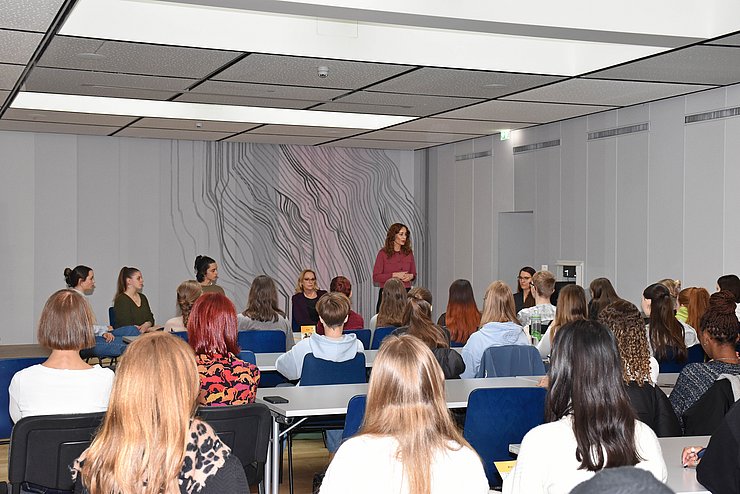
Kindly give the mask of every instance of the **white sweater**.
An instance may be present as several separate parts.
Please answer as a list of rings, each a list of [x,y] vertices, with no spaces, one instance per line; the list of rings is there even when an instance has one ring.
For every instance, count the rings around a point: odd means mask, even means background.
[[[524,436],[515,467],[504,481],[503,493],[536,494],[540,493],[557,494],[567,494],[577,485],[591,478],[596,473],[579,468],[580,463],[576,458],[577,443],[573,432],[571,416],[567,416],[557,421],[541,425],[531,430]],[[665,482],[667,478],[667,470],[658,439],[653,431],[646,424],[635,420],[635,438],[638,454],[644,460],[634,466],[651,472],[659,481]]]
[[[11,418],[15,423],[25,416],[82,413],[106,411],[114,378],[113,371],[96,365],[90,369],[78,370],[54,369],[38,364],[17,372],[11,380],[9,391],[10,398],[9,409]]]
[[[348,440],[339,449],[327,471],[321,487],[320,494],[370,494],[383,493],[408,494],[407,480],[403,474],[403,466],[396,456],[398,444],[394,437],[359,435]],[[430,459],[431,477],[431,494],[463,493],[468,494],[487,494],[490,490],[479,456],[468,447],[461,447],[455,443],[451,446],[461,449],[447,449],[438,452]]]

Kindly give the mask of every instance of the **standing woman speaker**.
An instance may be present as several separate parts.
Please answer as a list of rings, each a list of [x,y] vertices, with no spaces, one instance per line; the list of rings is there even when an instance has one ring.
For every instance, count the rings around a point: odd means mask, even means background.
[[[373,281],[375,285],[381,287],[376,308],[378,313],[382,299],[382,286],[391,278],[398,278],[407,290],[411,289],[411,284],[417,273],[411,243],[411,233],[407,226],[400,223],[394,223],[388,230],[383,248],[378,253],[373,270]]]

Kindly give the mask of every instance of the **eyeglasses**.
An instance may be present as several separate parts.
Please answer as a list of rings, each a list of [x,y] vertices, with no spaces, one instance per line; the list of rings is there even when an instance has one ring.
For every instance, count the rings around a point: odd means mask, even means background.
[[[304,278],[304,281],[316,281],[316,278]]]

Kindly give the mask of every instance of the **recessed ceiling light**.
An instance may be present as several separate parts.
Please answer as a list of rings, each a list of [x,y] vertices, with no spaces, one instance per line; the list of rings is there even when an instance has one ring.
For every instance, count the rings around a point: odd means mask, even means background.
[[[490,83],[492,84],[486,84],[482,87],[506,87],[506,85],[504,84],[494,83]]]
[[[19,92],[11,105],[12,108],[126,116],[183,119],[198,121],[213,121],[346,128],[374,130],[414,120],[418,117],[290,109],[242,106],[232,106],[211,104],[104,97],[47,93]]]
[[[83,52],[85,53],[79,53],[78,52],[77,57],[88,60],[102,60],[107,58],[107,56],[99,53]]]

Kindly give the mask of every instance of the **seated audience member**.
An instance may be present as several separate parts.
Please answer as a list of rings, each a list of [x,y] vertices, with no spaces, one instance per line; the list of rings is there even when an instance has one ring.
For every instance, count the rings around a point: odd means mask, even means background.
[[[137,268],[124,266],[119,273],[117,284],[117,292],[114,299],[115,327],[118,328],[124,326],[136,326],[141,334],[147,332],[157,329],[154,326],[155,320],[146,297],[141,291],[144,285],[142,274]]]
[[[315,271],[308,269],[304,269],[300,274],[295,289],[295,293],[291,298],[292,331],[299,332],[302,326],[316,326],[319,320],[316,305],[319,298],[327,292],[321,289],[320,291]]]
[[[352,293],[352,286],[350,280],[343,276],[337,276],[330,281],[330,291],[342,293],[351,301]],[[364,329],[364,320],[362,316],[356,312],[350,309],[347,322],[344,325],[344,330],[349,330]],[[324,334],[324,327],[319,319],[316,332],[319,334]]]
[[[588,313],[591,320],[598,320],[599,311],[612,303],[620,299],[610,281],[606,278],[601,277],[595,279],[590,283],[589,288],[591,299],[588,306]]]
[[[548,271],[539,271],[532,277],[531,288],[532,293],[535,299],[535,305],[531,307],[523,309],[516,315],[523,326],[529,326],[531,315],[536,312],[540,315],[542,323],[549,323],[555,319],[556,311],[556,307],[550,303],[550,296],[554,293],[555,285],[555,278],[553,274]]]
[[[611,331],[595,321],[579,320],[563,326],[555,335],[549,378],[550,383],[545,402],[545,423],[529,431],[523,438],[516,465],[504,481],[503,492],[527,494],[548,493],[566,493],[604,468],[635,466],[647,470],[664,483],[668,477],[666,467],[658,440],[654,432],[636,418],[624,386],[623,371],[615,339]]]
[[[93,346],[95,341],[93,331],[94,318],[91,307],[83,295],[74,290],[64,289],[56,292],[47,300],[39,320],[37,336],[39,344],[52,350],[49,358],[43,363],[21,370],[14,375],[9,386],[9,412],[14,423],[27,416],[97,412],[106,411],[114,376],[113,370],[89,365],[81,359],[79,353],[81,349]]]
[[[529,339],[519,322],[516,315],[512,293],[507,284],[502,281],[494,281],[485,292],[483,314],[481,320],[481,328],[470,336],[462,351],[465,369],[460,378],[474,378],[478,372],[482,356],[485,350],[492,346],[515,345],[529,345]]]
[[[683,415],[710,387],[721,374],[740,375],[740,361],[737,356],[735,346],[740,328],[740,324],[735,316],[735,306],[734,297],[731,292],[723,290],[715,293],[710,296],[709,306],[703,316],[700,323],[701,344],[710,361],[703,363],[692,363],[685,366],[679,375],[674,388],[670,395],[670,400],[677,417],[681,420]]]
[[[681,281],[676,279],[663,279],[658,282],[668,288],[671,298],[673,305],[674,312],[678,307],[678,295],[681,290]]]
[[[521,269],[517,278],[517,292],[513,295],[515,304],[515,309],[517,313],[523,309],[531,307],[535,305],[535,301],[533,293],[531,291],[531,284],[532,278],[536,272],[534,268],[527,266]]]
[[[254,402],[260,378],[260,372],[255,365],[241,360],[238,356],[240,350],[237,343],[237,321],[235,306],[226,296],[216,293],[201,295],[194,304],[188,320],[188,342],[195,352],[198,372],[200,376],[201,390],[199,401],[201,405],[217,406],[224,405],[240,405]]]
[[[460,343],[464,345],[468,340],[471,334],[477,331],[481,318],[481,313],[477,307],[471,284],[468,280],[463,279],[459,279],[450,284],[447,308],[446,312],[441,315],[437,322],[437,324],[448,329],[452,341]]]
[[[121,355],[128,345],[123,340],[123,336],[133,336],[139,334],[139,330],[134,326],[126,326],[115,329],[109,326],[94,324],[93,329],[95,336],[95,346],[93,351],[94,355],[100,358],[109,357],[117,357]],[[94,271],[89,267],[82,265],[78,265],[73,269],[69,268],[65,268],[64,275],[67,286],[86,296],[92,294],[95,289],[95,282]]]
[[[713,494],[737,494],[740,490],[740,401],[728,411],[717,430],[713,433],[706,449],[699,445],[685,447],[682,453],[682,462],[685,467],[696,467],[696,479]]]
[[[179,309],[180,315],[166,321],[164,328],[164,332],[183,332],[187,331],[187,323],[192,307],[195,302],[202,294],[202,285],[194,280],[188,280],[181,283],[177,289],[177,304]]]
[[[323,494],[345,493],[364,494],[387,492],[406,494],[426,493],[435,494],[449,493],[484,494],[488,492],[489,486],[479,457],[462,436],[451,417],[445,401],[444,377],[441,369],[427,345],[411,335],[389,335],[379,350],[370,379],[364,420],[359,433],[342,444],[329,466],[319,492]]]
[[[423,287],[413,287],[407,292],[407,296],[415,298],[419,300],[425,300],[432,308],[433,302],[433,296],[431,292],[427,288]]]
[[[726,290],[730,291],[734,295],[736,304],[736,315],[740,321],[740,279],[736,274],[732,274],[721,276],[717,281],[717,291]]]
[[[157,333],[142,337],[133,342],[121,360],[117,370],[118,375],[111,394],[110,407],[95,438],[74,464],[72,469],[76,494],[138,493],[147,494],[180,493],[217,494],[241,494],[249,491],[244,470],[239,460],[221,440],[211,426],[196,417],[200,385],[193,352],[183,340],[164,333]]]
[[[577,285],[568,285],[560,291],[558,299],[558,309],[554,320],[549,326],[537,346],[540,353],[543,358],[548,357],[551,351],[551,347],[556,331],[561,327],[570,322],[580,319],[587,319],[588,317],[585,295],[583,288]]]
[[[599,321],[612,331],[616,339],[622,364],[622,374],[630,401],[638,419],[653,429],[658,437],[682,436],[680,424],[667,397],[657,385],[658,363],[650,354],[649,347],[642,317],[636,306],[626,300],[620,300],[609,305],[600,312]]]
[[[194,267],[197,282],[201,285],[202,293],[218,293],[222,295],[225,295],[223,288],[216,284],[218,277],[218,266],[215,260],[207,256],[199,255],[195,258]]]
[[[449,337],[442,328],[434,324],[431,318],[431,305],[426,301],[413,295],[410,291],[404,315],[404,325],[393,332],[399,335],[404,333],[417,337],[427,345],[433,353],[443,371],[445,379],[457,379],[466,368],[460,353],[450,348]]]
[[[300,379],[302,371],[303,361],[306,355],[311,353],[317,358],[337,362],[341,362],[353,359],[358,352],[362,353],[364,349],[363,345],[357,338],[355,334],[343,334],[343,326],[347,319],[350,308],[350,301],[344,294],[337,292],[331,292],[322,296],[316,305],[317,311],[325,329],[325,335],[315,334],[298,342],[290,351],[278,357],[275,364],[277,371],[290,380]]]
[[[683,324],[675,318],[673,303],[668,288],[658,282],[649,286],[644,290],[642,300],[642,309],[649,318],[648,335],[653,354],[659,362],[673,360],[680,362],[685,362],[688,354],[687,348],[698,343],[697,335],[695,330]]]
[[[383,296],[378,313],[371,318],[369,325],[372,330],[378,327],[400,327],[403,323],[403,315],[405,308],[408,294],[404,285],[398,278],[390,278],[383,287]]]
[[[676,494],[667,485],[659,481],[650,473],[642,469],[630,466],[625,466],[605,469],[598,472],[590,479],[580,484],[573,489],[570,494]]]
[[[238,315],[238,331],[261,330],[280,330],[285,333],[286,341],[286,350],[290,350],[295,342],[291,325],[285,317],[284,312],[278,307],[278,299],[277,288],[273,279],[265,275],[259,275],[253,280],[250,290],[246,309]]]

